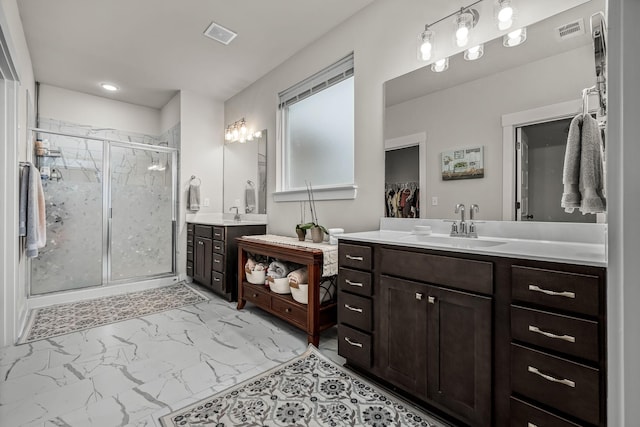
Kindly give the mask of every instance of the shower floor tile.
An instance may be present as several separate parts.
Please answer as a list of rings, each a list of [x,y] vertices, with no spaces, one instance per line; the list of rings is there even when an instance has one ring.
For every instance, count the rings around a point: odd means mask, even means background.
[[[35,309],[29,315],[29,320],[23,336],[19,341],[20,344],[36,341],[108,324],[164,311],[183,306],[206,301],[207,297],[185,283],[180,283],[171,286],[81,301],[65,304],[61,304]]]
[[[194,304],[22,345],[0,348],[0,426],[87,426],[129,426],[160,427],[159,417],[276,366],[304,352],[307,346],[305,333],[251,305],[240,311],[236,310],[235,304],[223,300],[197,285],[189,285],[208,298]],[[337,355],[337,332],[335,327],[322,333],[320,347],[323,353],[340,363],[345,361]]]

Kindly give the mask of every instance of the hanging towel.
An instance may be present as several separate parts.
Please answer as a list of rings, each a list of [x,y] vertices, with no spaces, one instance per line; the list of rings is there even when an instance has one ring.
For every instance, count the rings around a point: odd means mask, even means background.
[[[29,166],[29,180],[27,200],[26,221],[26,255],[33,258],[38,256],[38,249],[43,248],[46,244],[46,219],[45,202],[43,189],[40,174],[38,170],[34,165]]]
[[[572,119],[569,128],[564,160],[563,177],[564,190],[561,201],[561,206],[568,213],[572,213],[574,209],[580,207],[581,197],[579,188],[580,172],[581,144],[581,139],[583,119],[583,115],[581,114]]]
[[[562,196],[561,205],[567,213],[572,213],[577,207],[583,214],[604,212],[606,208],[606,200],[603,194],[604,184],[603,171],[601,134],[596,120],[589,115],[580,114],[573,119],[570,125],[565,154],[563,176],[564,191]]]
[[[26,236],[27,207],[28,199],[29,175],[30,169],[32,165],[28,164],[22,168],[20,176],[20,182],[19,205],[19,236]]]
[[[252,182],[248,180],[245,190],[245,213],[251,213],[255,211],[256,201],[255,188]]]
[[[581,202],[580,211],[584,214],[590,213],[591,214],[604,212],[606,209],[606,200],[603,194],[604,183],[603,176],[603,165],[601,151],[602,143],[600,130],[596,119],[589,115],[585,115],[583,119],[581,143],[580,170],[580,182]]]
[[[188,199],[188,209],[192,211],[199,211],[200,207],[200,191],[199,186],[201,185],[191,182],[189,186]]]

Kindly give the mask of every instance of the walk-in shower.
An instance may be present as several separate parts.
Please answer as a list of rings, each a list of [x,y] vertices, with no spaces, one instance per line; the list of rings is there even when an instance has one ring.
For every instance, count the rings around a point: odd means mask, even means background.
[[[47,231],[47,244],[31,262],[30,295],[37,295],[173,275],[176,270],[175,254],[177,202],[177,149],[162,143],[158,145],[124,142],[34,129],[34,135],[37,140],[35,162],[42,174],[46,205]]]

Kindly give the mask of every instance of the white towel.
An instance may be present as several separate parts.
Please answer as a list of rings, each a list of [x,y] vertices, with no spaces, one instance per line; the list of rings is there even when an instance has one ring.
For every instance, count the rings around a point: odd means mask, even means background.
[[[35,166],[29,166],[29,184],[27,200],[26,223],[26,253],[27,257],[38,257],[38,249],[43,248],[46,244],[46,209],[44,195],[40,174],[38,170]]]
[[[245,212],[248,213],[252,213],[255,211],[256,203],[255,188],[252,186],[248,184],[245,189]]]
[[[267,272],[267,276],[276,279],[282,278],[286,278],[290,271],[290,267],[286,264],[280,261],[273,261],[269,266]]]
[[[199,184],[192,183],[189,185],[188,200],[188,209],[192,211],[199,211],[200,207],[200,193]]]
[[[33,165],[29,164],[22,168],[20,176],[20,182],[19,205],[19,236],[26,236],[27,206],[28,201],[29,177],[30,169]]]
[[[564,190],[561,201],[561,205],[567,213],[572,213],[574,209],[580,207],[581,197],[579,189],[580,169],[581,135],[582,131],[583,115],[579,114],[570,123],[564,160],[563,177]]]

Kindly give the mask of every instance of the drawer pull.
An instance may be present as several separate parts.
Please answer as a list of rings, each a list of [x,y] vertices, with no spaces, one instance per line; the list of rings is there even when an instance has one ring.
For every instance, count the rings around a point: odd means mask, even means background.
[[[287,313],[290,313],[291,312],[291,308],[285,308],[285,310],[283,310]]]
[[[422,293],[418,293],[418,291],[415,295],[416,300],[422,300],[424,296]]]
[[[365,259],[362,257],[358,256],[354,256],[347,254],[346,257],[348,259],[356,261],[362,261]]]
[[[346,283],[351,286],[359,287],[363,287],[363,283],[355,282],[350,281],[349,279],[345,279],[345,283]]]
[[[549,381],[562,384],[570,387],[575,388],[575,382],[567,379],[558,379],[548,375],[544,374],[541,372],[536,368],[531,366],[528,366],[528,372],[536,374]]]
[[[344,337],[344,340],[349,344],[356,347],[362,348],[363,346],[363,344],[351,340],[347,337]]]
[[[221,250],[221,247],[219,246],[214,246],[214,249],[217,250]]]
[[[531,291],[540,292],[548,295],[555,296],[560,296],[574,299],[575,297],[575,293],[573,292],[566,291],[562,292],[558,292],[544,289],[539,287],[539,286],[531,284],[529,284],[528,289]]]
[[[431,304],[435,304],[435,297],[429,296],[428,298],[428,302]]]
[[[344,304],[344,307],[348,309],[349,310],[360,313],[364,312],[363,311],[363,309],[361,308],[354,307],[348,304]]]
[[[220,260],[218,259],[214,259],[215,264],[216,263],[220,263]]]
[[[568,342],[575,343],[575,337],[568,335],[558,335],[548,332],[542,330],[535,326],[531,325],[529,325],[528,330],[531,332],[537,333],[545,336],[550,338],[563,340]]]
[[[527,427],[538,427],[536,424],[529,422],[527,423]]]
[[[254,293],[252,294],[253,298],[257,298],[258,296],[258,294],[256,293]]]
[[[221,279],[216,277],[214,279],[215,282],[220,282]]]

